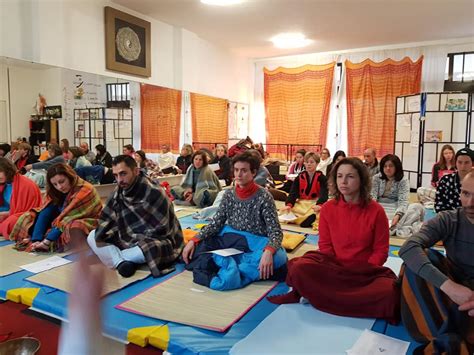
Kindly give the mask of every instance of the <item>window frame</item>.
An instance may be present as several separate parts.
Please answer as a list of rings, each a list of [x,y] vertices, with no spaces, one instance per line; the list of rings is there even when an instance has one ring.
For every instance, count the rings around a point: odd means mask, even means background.
[[[465,68],[465,59],[466,55],[470,54],[474,54],[474,50],[469,52],[464,52],[448,53],[447,60],[449,60],[448,71],[448,79],[444,81],[444,91],[457,91],[469,93],[474,93],[474,78],[471,80],[464,80]],[[453,81],[454,60],[455,56],[459,56],[462,55],[463,60],[461,81]]]

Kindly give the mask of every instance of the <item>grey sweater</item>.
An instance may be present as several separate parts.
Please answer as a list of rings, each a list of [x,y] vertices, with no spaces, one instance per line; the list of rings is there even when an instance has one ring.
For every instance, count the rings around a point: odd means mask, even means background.
[[[391,204],[396,209],[395,214],[398,214],[402,216],[405,214],[409,204],[409,183],[408,178],[404,177],[399,181],[394,181],[390,189],[388,196],[385,197],[383,196],[387,182],[387,180],[383,180],[380,174],[375,174],[372,179],[372,189],[371,194],[374,199],[378,202],[384,204]]]
[[[246,200],[242,200],[236,196],[235,188],[226,191],[218,210],[211,223],[203,228],[196,237],[202,239],[216,236],[226,224],[237,230],[248,232],[254,234],[269,237],[268,245],[276,250],[280,248],[283,236],[275,204],[273,198],[266,189],[260,187],[255,194]]]
[[[430,283],[439,288],[449,278],[431,263],[423,249],[431,247],[439,241],[443,241],[446,251],[446,255],[452,268],[452,272],[456,282],[464,284],[470,287],[474,287],[474,224],[468,220],[462,208],[454,210],[441,212],[434,218],[430,220],[422,227],[420,231],[407,240],[400,250],[399,255],[410,269]]]

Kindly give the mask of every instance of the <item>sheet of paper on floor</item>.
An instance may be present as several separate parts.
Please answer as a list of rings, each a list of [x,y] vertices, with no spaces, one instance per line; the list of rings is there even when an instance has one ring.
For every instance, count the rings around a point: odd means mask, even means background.
[[[347,355],[360,355],[373,354],[396,355],[406,354],[409,347],[410,343],[378,333],[366,329],[352,347],[346,351]]]
[[[38,273],[49,270],[53,268],[61,266],[72,262],[73,261],[62,258],[58,256],[53,256],[46,259],[41,260],[36,262],[20,266],[23,269],[33,273]]]

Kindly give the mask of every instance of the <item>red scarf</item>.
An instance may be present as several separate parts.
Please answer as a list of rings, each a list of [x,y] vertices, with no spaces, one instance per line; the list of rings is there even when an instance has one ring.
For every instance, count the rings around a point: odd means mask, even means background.
[[[25,166],[27,161],[27,157],[24,157],[17,160],[16,165],[18,170],[20,170]]]
[[[237,184],[235,189],[237,197],[241,199],[247,199],[253,195],[259,188],[259,184],[258,186],[254,181],[250,182],[247,186],[242,188]]]

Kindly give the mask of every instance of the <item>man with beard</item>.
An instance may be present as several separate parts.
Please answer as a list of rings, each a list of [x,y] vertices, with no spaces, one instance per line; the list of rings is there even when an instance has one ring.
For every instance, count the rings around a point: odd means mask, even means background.
[[[112,168],[118,186],[106,203],[99,220],[99,227],[90,233],[87,241],[93,251],[107,267],[116,269],[124,277],[129,277],[133,275],[140,264],[146,263],[154,277],[160,276],[163,269],[169,268],[179,256],[183,247],[183,237],[181,228],[171,203],[163,190],[141,174],[136,162],[131,156],[119,155],[113,159]]]
[[[461,187],[460,198],[462,207],[452,210],[440,212],[436,217],[428,221],[420,230],[408,240],[401,249],[399,254],[407,266],[401,273],[403,277],[402,288],[402,318],[407,329],[416,340],[423,343],[425,353],[472,354],[474,350],[474,190],[474,172],[470,172],[461,180]],[[446,257],[440,253],[430,248],[440,241],[443,242],[446,252]]]

